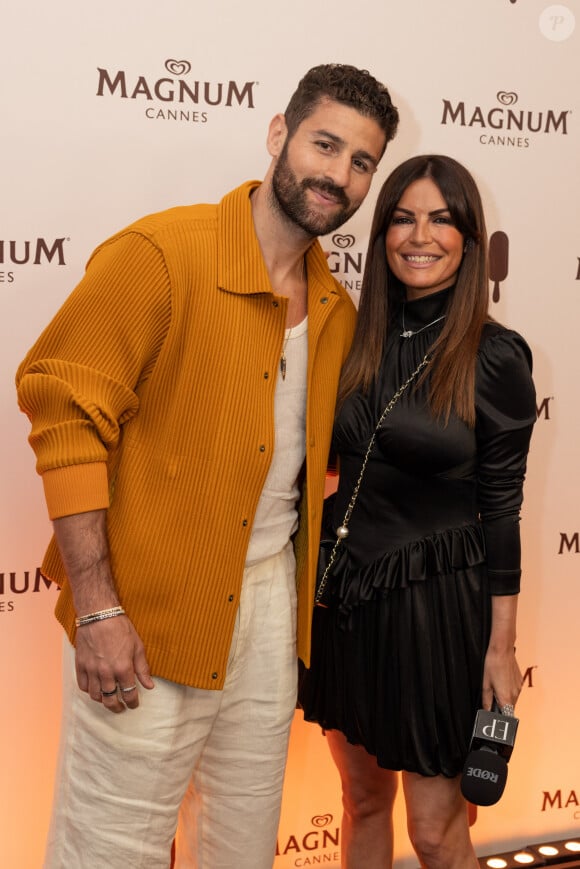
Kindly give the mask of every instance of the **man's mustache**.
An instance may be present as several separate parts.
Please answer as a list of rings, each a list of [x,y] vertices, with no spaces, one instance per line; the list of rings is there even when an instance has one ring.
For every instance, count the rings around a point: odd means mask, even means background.
[[[334,184],[329,180],[310,178],[305,178],[302,183],[303,187],[318,190],[324,194],[328,194],[334,198],[341,205],[346,208],[350,205],[348,198],[345,193],[344,189]]]

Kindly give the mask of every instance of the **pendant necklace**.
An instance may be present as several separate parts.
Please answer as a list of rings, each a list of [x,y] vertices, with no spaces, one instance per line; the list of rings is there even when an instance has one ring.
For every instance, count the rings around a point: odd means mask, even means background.
[[[283,382],[285,380],[287,365],[286,355],[285,354],[286,348],[292,332],[292,327],[287,330],[287,334],[284,341],[280,358],[280,370]]]
[[[402,320],[402,327],[403,331],[400,333],[400,337],[409,338],[419,333],[440,321],[444,319],[446,315],[442,315],[419,329],[415,330],[407,329],[405,327],[405,323],[404,316],[405,310],[403,305]]]

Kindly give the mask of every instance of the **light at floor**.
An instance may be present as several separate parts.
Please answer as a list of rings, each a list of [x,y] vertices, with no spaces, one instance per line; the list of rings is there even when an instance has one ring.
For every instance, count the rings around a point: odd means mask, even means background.
[[[562,840],[531,844],[516,850],[500,853],[492,854],[479,858],[479,864],[482,869],[518,869],[518,867],[537,867],[567,865],[572,863],[576,866],[580,866],[580,839],[566,839]]]

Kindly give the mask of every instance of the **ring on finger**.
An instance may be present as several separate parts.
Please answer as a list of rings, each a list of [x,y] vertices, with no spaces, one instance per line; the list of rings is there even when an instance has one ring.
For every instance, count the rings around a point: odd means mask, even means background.
[[[120,687],[120,691],[123,693],[129,693],[137,689],[137,685],[133,683],[133,685],[125,687]]]
[[[514,705],[512,704],[506,704],[501,707],[501,713],[505,716],[513,716],[514,714]]]
[[[117,692],[117,687],[116,687],[111,691],[105,691],[101,689],[101,696],[104,697],[109,697],[113,696],[118,693]]]

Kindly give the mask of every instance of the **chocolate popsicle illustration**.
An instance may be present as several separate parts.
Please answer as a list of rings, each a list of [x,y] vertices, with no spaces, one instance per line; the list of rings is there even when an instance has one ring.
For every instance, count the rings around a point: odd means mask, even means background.
[[[501,231],[496,231],[491,236],[489,240],[489,279],[494,282],[492,298],[495,303],[499,302],[500,294],[500,282],[506,280],[508,273],[509,245],[509,240],[507,234]]]

